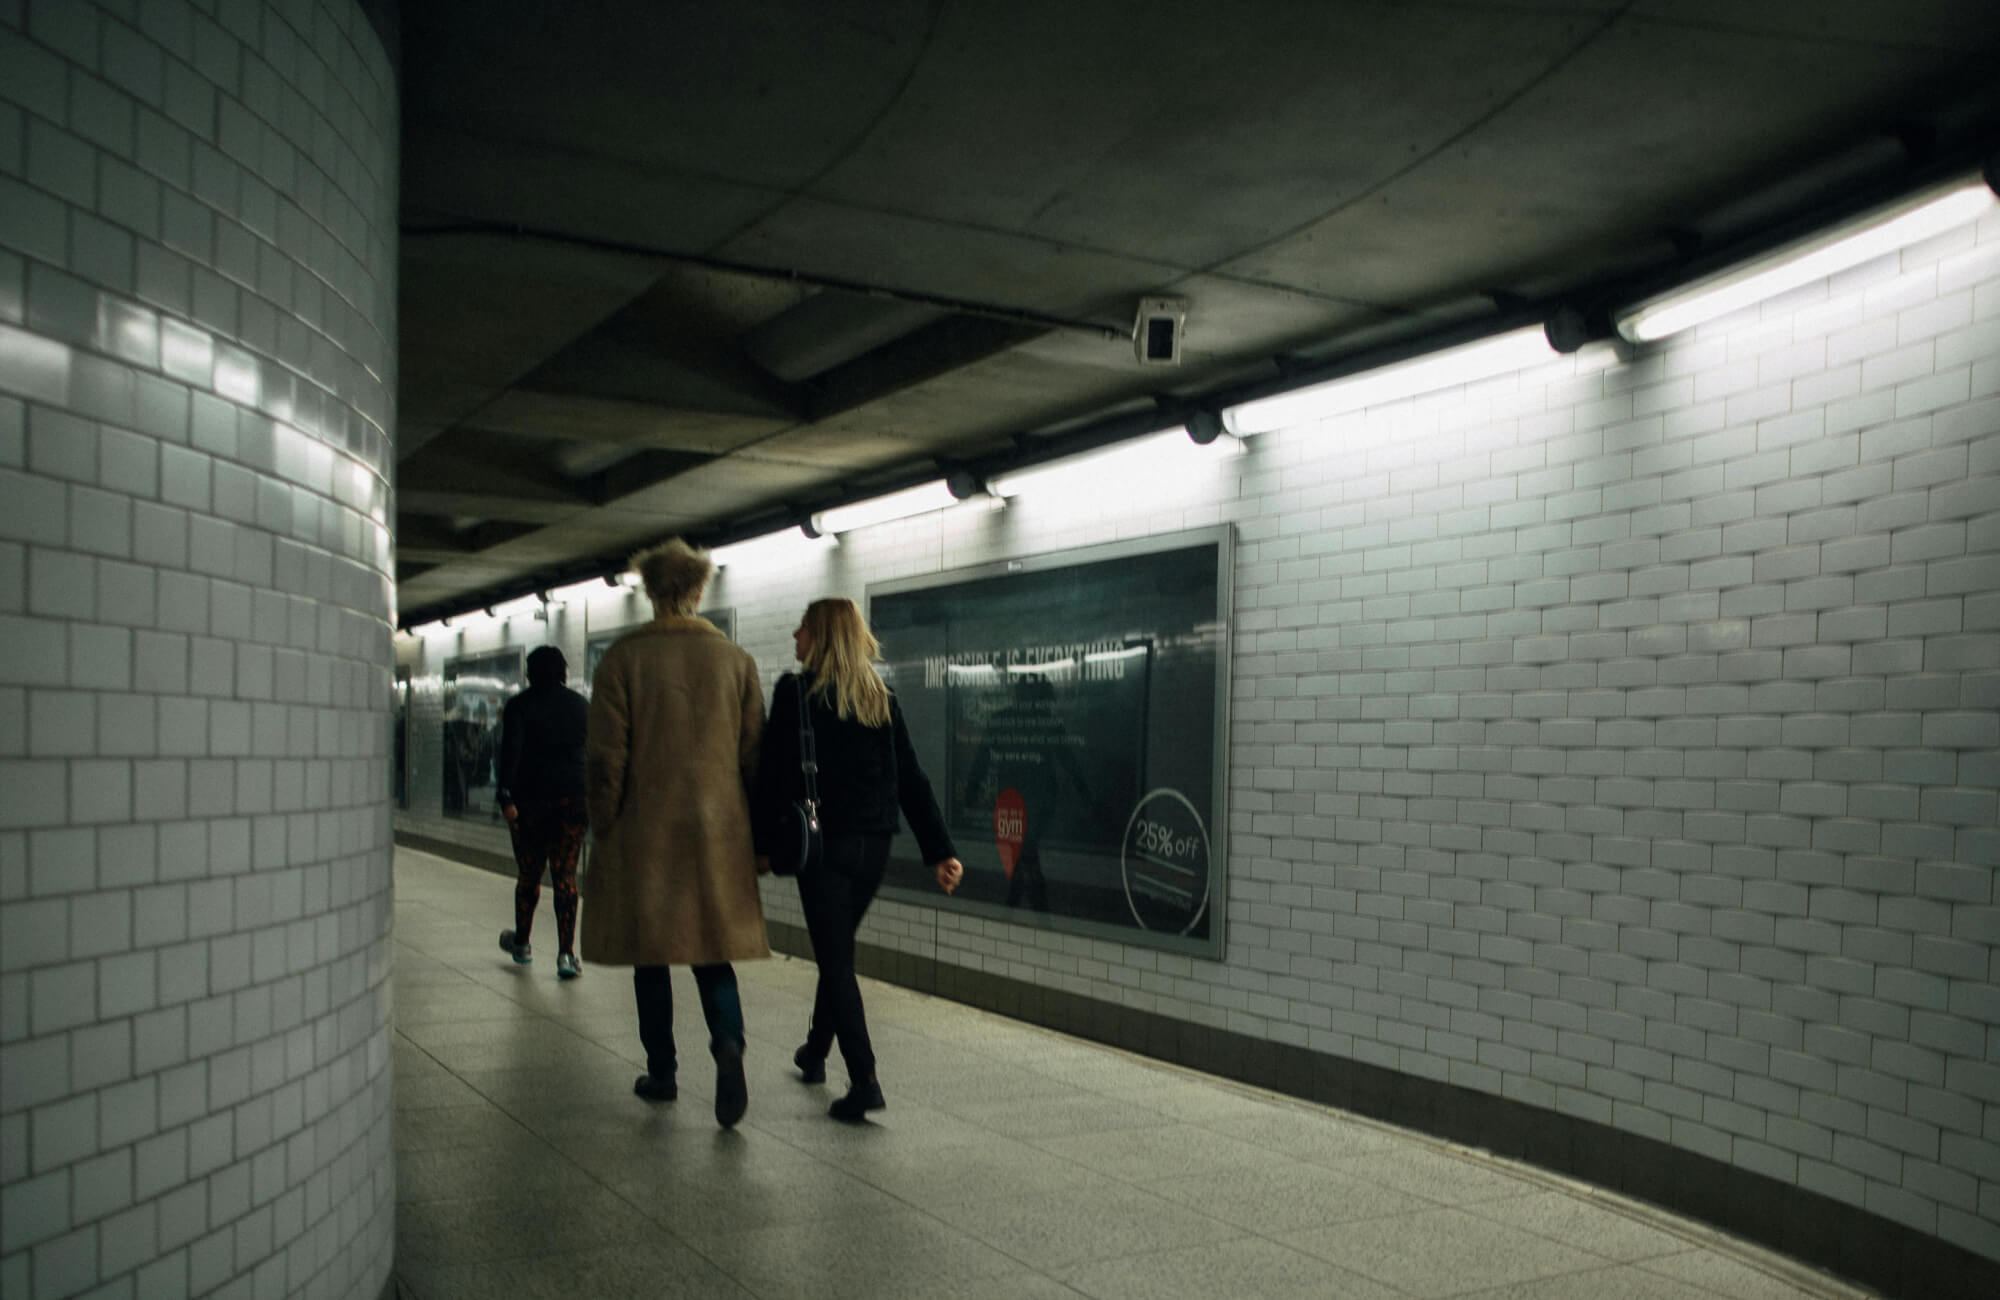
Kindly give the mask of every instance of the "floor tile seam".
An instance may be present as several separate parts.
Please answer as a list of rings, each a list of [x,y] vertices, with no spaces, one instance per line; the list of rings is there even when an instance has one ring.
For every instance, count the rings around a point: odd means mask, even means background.
[[[1536,1169],[1537,1180],[1553,1190],[1682,1241],[1692,1248],[1719,1255],[1824,1300],[1875,1300],[1879,1293],[1840,1280],[1808,1264],[1732,1235],[1724,1230],[1609,1189]],[[1667,1256],[1663,1254],[1626,1261],[1637,1268]],[[1498,1163],[1505,1158],[1494,1156],[1490,1158]]]
[[[1351,1265],[1319,1255],[1302,1246],[1294,1245],[1283,1238],[1314,1232],[1349,1228],[1363,1223],[1375,1223],[1438,1210],[1462,1210],[1462,1207],[1432,1203],[1428,1208],[1418,1211],[1393,1212],[1354,1219],[1346,1219],[1312,1228],[1289,1229],[1282,1234],[1263,1232],[1257,1234],[1287,1248],[1299,1251],[1324,1262],[1367,1277],[1372,1281],[1383,1281]],[[1544,1244],[1553,1244],[1586,1256],[1589,1261],[1577,1267],[1566,1267],[1539,1277],[1555,1277],[1623,1266],[1623,1262],[1605,1257],[1582,1247],[1542,1236]],[[1477,1289],[1493,1290],[1496,1284],[1489,1284]],[[1527,1233],[1538,1238],[1541,1234]],[[1496,1285],[1515,1285],[1510,1282]],[[1447,1294],[1464,1294],[1456,1292]]]
[[[1613,1213],[1668,1232],[1698,1248],[1724,1255],[1777,1281],[1803,1289],[1824,1300],[1873,1300],[1876,1294],[1831,1277],[1803,1263],[1735,1237],[1722,1230],[1594,1185],[1474,1147],[1404,1128],[1368,1116],[1316,1103],[1164,1061],[1154,1063],[1165,1071],[1304,1115],[1329,1115],[1437,1153],[1493,1169],[1574,1198],[1579,1196]],[[1388,1185],[1358,1173],[1350,1175],[1383,1187]],[[1126,1054],[1123,1049],[1103,1044],[1104,1051]]]
[[[540,1009],[519,998],[506,997],[499,995],[505,1000],[528,1012],[531,1018],[552,1024],[568,1035],[593,1046],[600,1046],[595,1041],[579,1033],[564,1022],[560,1016]],[[443,962],[455,974],[459,976],[462,982],[482,991],[494,992],[468,974],[465,967]],[[417,1022],[425,1024],[446,1023],[466,1023],[461,1019],[447,1019],[439,1021],[429,1021]],[[499,1024],[502,1018],[492,1018]],[[413,1046],[422,1046],[411,1040]],[[506,1017],[508,1021],[519,1017]],[[422,1049],[429,1053],[428,1049]]]
[[[1698,1250],[1717,1255],[1757,1272],[1777,1283],[1820,1300],[1880,1300],[1881,1293],[1857,1287],[1782,1256],[1773,1255],[1782,1267],[1769,1267],[1763,1261],[1742,1257],[1723,1248],[1696,1246]],[[1700,1283],[1662,1271],[1654,1266],[1672,1256],[1656,1256],[1632,1262],[1636,1268],[1730,1300],[1738,1300],[1734,1293],[1717,1291]]]
[[[1215,1222],[1231,1229],[1230,1234],[1193,1245],[1174,1245],[1125,1251],[1116,1254],[1094,1255],[1059,1266],[1059,1271],[1053,1272],[1046,1267],[1027,1260],[1022,1260],[1023,1267],[1051,1281],[1068,1286],[1063,1275],[1082,1268],[1116,1263],[1184,1249],[1204,1249],[1257,1240],[1269,1240],[1252,1230],[1215,1219]],[[1010,1258],[1017,1258],[1008,1249],[967,1229],[957,1229]],[[1316,1258],[1294,1247],[1282,1247],[1309,1260]]]
[[[761,1298],[764,1294],[754,1286],[752,1280],[734,1271],[704,1247],[704,1241],[715,1242],[737,1237],[745,1237],[777,1227],[791,1226],[791,1222],[739,1230],[734,1232],[704,1234],[702,1238],[683,1236],[673,1228],[663,1225],[656,1225],[681,1245],[692,1251],[706,1263],[748,1293]],[[960,1233],[984,1247],[1022,1265],[1023,1269],[1054,1281],[1046,1272],[946,1222],[919,1206],[909,1206],[913,1211],[930,1220],[938,1231]],[[964,1276],[978,1277],[999,1276],[1004,1274],[972,1274],[958,1275],[941,1272],[923,1272],[915,1275],[920,1278],[932,1277],[943,1279]],[[886,1189],[869,1184],[873,1189],[906,1205],[907,1201]]]
[[[1571,1191],[1566,1194],[1567,1200],[1588,1202],[1592,1207],[1636,1223],[1645,1228],[1672,1237],[1682,1249],[1663,1250],[1650,1254],[1630,1257],[1602,1256],[1617,1264],[1628,1266],[1692,1249],[1710,1251],[1715,1249],[1709,1243],[1695,1239],[1670,1217],[1662,1217],[1656,1222],[1646,1221],[1651,1218],[1585,1192]],[[1574,1249],[1600,1254],[1589,1247],[1482,1211],[1482,1207],[1502,1204],[1501,1199],[1471,1202],[1458,1207],[1492,1224],[1520,1233],[1537,1236]]]
[[[527,1123],[517,1110],[499,1098],[481,1090],[477,1085],[454,1072],[450,1072],[454,1078],[496,1110],[529,1134],[559,1160],[580,1171],[588,1182],[604,1190],[623,1203],[631,1204],[623,1195],[588,1168]]]

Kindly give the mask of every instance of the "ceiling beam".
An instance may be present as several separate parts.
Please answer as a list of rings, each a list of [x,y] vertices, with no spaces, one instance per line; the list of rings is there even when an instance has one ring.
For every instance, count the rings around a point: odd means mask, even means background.
[[[596,505],[605,505],[666,481],[716,458],[705,454],[652,448],[645,448],[589,476],[586,489]]]
[[[399,511],[397,521],[397,552],[399,560],[440,564],[464,559],[501,544],[539,531],[543,524],[490,518],[464,528],[454,526],[447,517]]]
[[[1025,343],[1048,332],[1038,326],[983,317],[956,315],[939,320],[796,385],[804,396],[809,420],[818,421],[949,373]]]

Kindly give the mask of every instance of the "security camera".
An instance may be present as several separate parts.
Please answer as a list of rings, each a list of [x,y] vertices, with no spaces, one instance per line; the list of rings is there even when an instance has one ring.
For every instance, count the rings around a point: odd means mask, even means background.
[[[1148,297],[1140,299],[1133,333],[1136,357],[1142,365],[1178,365],[1181,359],[1182,341],[1189,304],[1187,299],[1176,297]]]

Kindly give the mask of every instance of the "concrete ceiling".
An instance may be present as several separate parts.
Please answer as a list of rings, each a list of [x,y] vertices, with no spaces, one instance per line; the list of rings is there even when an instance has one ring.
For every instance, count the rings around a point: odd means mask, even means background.
[[[1021,454],[1044,436],[1171,399],[1201,399],[1393,338],[1663,274],[1682,261],[1994,146],[2000,7],[1991,0],[1201,0],[728,0],[425,0],[401,10],[404,95],[398,535],[402,612],[412,622],[604,567],[635,544],[677,532],[717,538],[952,462]],[[1140,366],[1128,338],[1138,297],[1162,292],[1191,300],[1180,367]]]

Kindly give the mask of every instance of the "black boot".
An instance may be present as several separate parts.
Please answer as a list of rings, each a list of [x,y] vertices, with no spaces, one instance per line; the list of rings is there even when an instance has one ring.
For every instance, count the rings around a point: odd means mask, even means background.
[[[715,1117],[723,1128],[733,1127],[747,1111],[747,1088],[742,1061],[742,1047],[732,1041],[717,1044],[714,1050],[717,1067],[717,1080],[715,1098]]]
[[[828,1113],[833,1118],[847,1122],[861,1122],[867,1113],[884,1109],[886,1102],[878,1082],[872,1077],[864,1081],[853,1082],[847,1094],[830,1105]]]

